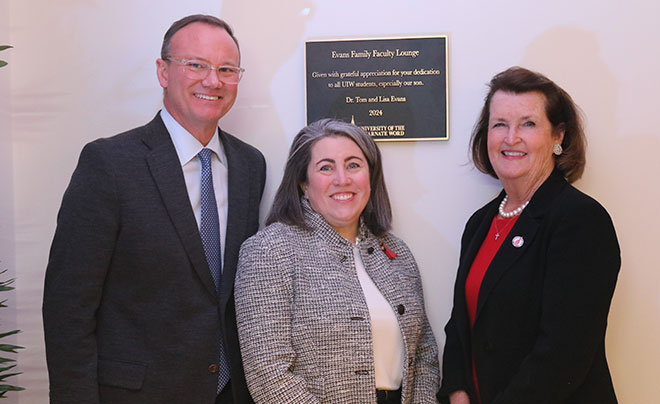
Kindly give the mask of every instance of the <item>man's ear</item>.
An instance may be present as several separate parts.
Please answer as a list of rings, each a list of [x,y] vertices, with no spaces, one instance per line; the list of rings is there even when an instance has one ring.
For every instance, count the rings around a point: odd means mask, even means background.
[[[169,71],[168,70],[169,67],[168,62],[160,58],[156,60],[157,70],[157,76],[160,84],[163,89],[167,88],[168,84],[168,75]]]

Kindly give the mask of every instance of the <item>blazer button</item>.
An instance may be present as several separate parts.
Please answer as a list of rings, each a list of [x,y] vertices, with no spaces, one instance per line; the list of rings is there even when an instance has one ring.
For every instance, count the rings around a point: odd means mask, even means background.
[[[373,254],[374,250],[374,248],[373,247],[369,247],[367,250],[368,255],[369,254]]]
[[[347,257],[345,256],[341,256],[340,261],[340,262],[344,263],[347,259]]]
[[[212,364],[208,366],[208,371],[211,373],[217,373],[219,370],[219,366],[216,364]]]
[[[484,348],[485,352],[492,352],[494,349],[493,343],[487,342],[484,344]]]
[[[397,307],[397,310],[400,315],[403,315],[405,312],[405,308],[403,304],[399,304]]]

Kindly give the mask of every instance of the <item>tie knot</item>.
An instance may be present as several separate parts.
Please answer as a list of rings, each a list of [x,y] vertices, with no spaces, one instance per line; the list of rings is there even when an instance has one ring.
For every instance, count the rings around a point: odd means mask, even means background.
[[[211,149],[205,148],[198,153],[198,156],[203,165],[205,165],[209,164],[211,156],[213,152]]]

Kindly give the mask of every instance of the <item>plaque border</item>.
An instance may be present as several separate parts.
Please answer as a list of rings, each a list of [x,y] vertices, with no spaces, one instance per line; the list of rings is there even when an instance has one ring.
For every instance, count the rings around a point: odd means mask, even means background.
[[[447,34],[442,34],[434,35],[430,34],[428,35],[400,36],[376,37],[342,38],[318,38],[320,39],[310,38],[305,40],[303,48],[303,61],[304,81],[303,85],[305,97],[304,98],[304,112],[306,125],[309,125],[307,111],[308,102],[307,83],[307,44],[311,42],[315,43],[320,42],[346,42],[378,40],[424,39],[429,38],[442,38],[445,42],[445,105],[446,125],[445,132],[446,136],[442,137],[406,138],[398,138],[386,139],[371,137],[376,142],[386,142],[447,141],[450,139],[449,125],[450,127],[449,100],[449,72],[448,68],[449,62],[449,39]]]

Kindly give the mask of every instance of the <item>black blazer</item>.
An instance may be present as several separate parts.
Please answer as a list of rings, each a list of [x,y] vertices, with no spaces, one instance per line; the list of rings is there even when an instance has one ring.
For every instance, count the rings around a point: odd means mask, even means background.
[[[471,372],[471,359],[473,354],[483,404],[608,404],[617,402],[606,360],[604,342],[608,313],[620,266],[620,250],[612,222],[607,212],[598,202],[570,186],[556,170],[536,192],[505,240],[486,272],[479,294],[474,327],[470,330],[465,299],[465,282],[471,265],[488,231],[505,192],[475,213],[469,220],[464,231],[451,317],[445,329],[447,336],[443,359],[443,383],[437,398],[448,403],[447,394],[457,390],[466,390],[472,397],[474,393]],[[516,248],[511,241],[519,235],[525,240],[522,246]]]
[[[259,206],[265,182],[265,161],[259,151],[225,132],[220,135],[228,160],[228,219],[224,258],[222,289],[217,297],[175,147],[158,114],[149,124],[113,137],[94,141],[85,146],[62,202],[46,274],[43,311],[51,403],[211,403],[215,402],[217,383],[218,340],[221,329],[230,362],[232,386],[236,403],[251,403],[243,372],[238,340],[233,295],[233,286],[239,249],[242,242],[258,230]]]

